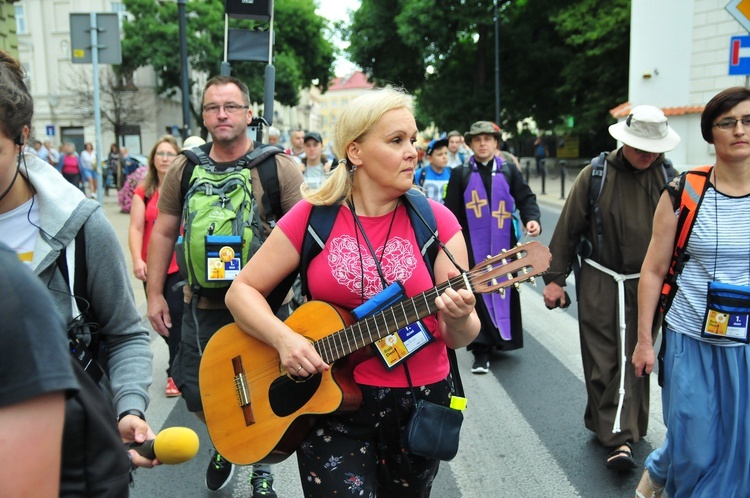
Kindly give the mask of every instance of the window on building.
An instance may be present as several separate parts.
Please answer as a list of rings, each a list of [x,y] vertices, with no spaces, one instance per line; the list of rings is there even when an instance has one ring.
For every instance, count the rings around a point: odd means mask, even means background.
[[[348,99],[342,99],[342,107],[346,106],[348,103]]]
[[[331,101],[331,107],[333,108],[337,108],[338,106],[338,102],[336,100],[332,100],[334,101]]]
[[[27,34],[27,28],[25,16],[24,5],[15,5],[15,9],[16,29],[17,34]]]
[[[119,22],[120,28],[122,30],[123,21],[128,18],[128,13],[125,6],[123,2],[112,2],[111,7],[112,12],[117,14]]]

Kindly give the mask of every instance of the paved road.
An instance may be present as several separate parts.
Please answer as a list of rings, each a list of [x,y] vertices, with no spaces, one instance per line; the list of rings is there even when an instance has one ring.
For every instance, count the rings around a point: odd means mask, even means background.
[[[488,375],[472,375],[469,371],[472,356],[463,349],[457,352],[469,403],[465,416],[459,453],[454,461],[443,463],[432,493],[433,498],[560,497],[632,497],[640,472],[619,474],[608,471],[603,464],[606,452],[583,426],[584,393],[576,319],[572,311],[546,310],[539,294],[543,285],[540,279],[536,288],[524,283],[522,294],[525,346],[522,350],[497,356]],[[202,442],[198,457],[184,464],[137,471],[131,496],[135,498],[220,497],[250,497],[249,468],[239,468],[230,486],[214,494],[206,490],[203,481],[211,442],[204,427],[186,409],[183,400],[163,397],[167,351],[164,341],[153,335],[154,375],[148,418],[156,432],[162,427],[187,426],[197,431]],[[635,447],[635,457],[642,462],[650,451],[663,440],[665,429],[662,423],[659,390],[653,377],[650,435]],[[277,494],[283,498],[302,497],[295,460],[293,456],[275,467]],[[545,232],[540,240],[545,243],[551,235],[561,202],[558,190],[554,195],[540,196]],[[119,213],[112,197],[105,199],[105,208],[126,249],[127,216]],[[145,312],[145,300],[140,282],[133,279],[136,298],[141,311]],[[532,187],[539,188],[532,178]]]

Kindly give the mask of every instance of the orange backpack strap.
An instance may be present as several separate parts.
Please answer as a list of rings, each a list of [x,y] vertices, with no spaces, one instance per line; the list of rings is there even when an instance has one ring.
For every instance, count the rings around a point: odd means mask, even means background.
[[[682,271],[690,256],[686,252],[686,248],[697,213],[709,184],[709,179],[713,166],[701,166],[692,169],[682,174],[679,180],[679,215],[674,247],[669,269],[663,284],[661,294],[661,311],[666,315],[677,290],[677,278]]]

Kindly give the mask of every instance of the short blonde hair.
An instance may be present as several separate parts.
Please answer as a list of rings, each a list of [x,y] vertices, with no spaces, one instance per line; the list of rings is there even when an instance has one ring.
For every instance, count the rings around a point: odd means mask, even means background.
[[[405,109],[414,114],[413,99],[404,89],[387,86],[367,93],[356,98],[345,107],[339,116],[335,126],[333,138],[333,152],[336,157],[341,158],[339,164],[333,171],[329,178],[316,190],[303,190],[303,197],[311,203],[330,205],[334,203],[343,201],[349,194],[352,188],[352,177],[349,173],[352,165],[347,156],[347,149],[351,143],[365,139],[370,132],[383,117],[387,113],[394,110]]]

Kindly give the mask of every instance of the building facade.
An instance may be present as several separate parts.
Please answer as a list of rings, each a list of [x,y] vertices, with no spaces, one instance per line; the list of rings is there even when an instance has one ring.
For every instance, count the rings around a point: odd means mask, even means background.
[[[15,9],[13,0],[0,0],[0,49],[18,58],[18,48],[17,33],[15,13]]]
[[[626,118],[631,107],[640,104],[649,104],[661,107],[669,117],[669,122],[682,138],[679,147],[667,155],[681,169],[714,163],[714,148],[704,141],[700,132],[700,114],[705,104],[720,91],[732,86],[747,86],[748,76],[729,76],[731,36],[748,35],[747,31],[727,9],[728,0],[632,0],[629,93],[629,101],[612,110],[613,117]]]
[[[327,92],[320,97],[320,126],[316,131],[320,132],[326,146],[331,145],[335,123],[340,112],[347,104],[357,97],[373,89],[375,84],[368,82],[366,75],[360,71],[355,71],[344,77],[337,77],[330,82]]]
[[[93,64],[73,64],[72,59],[70,13],[116,13],[120,19],[120,26],[127,13],[122,2],[107,0],[21,0],[14,3],[18,34],[18,56],[27,73],[27,84],[35,100],[35,111],[31,134],[32,138],[42,141],[48,140],[56,146],[63,142],[73,142],[79,152],[86,141],[96,144],[93,107]],[[115,138],[113,120],[120,128],[121,136],[118,145],[127,147],[130,153],[147,154],[157,139],[182,121],[180,98],[163,99],[156,92],[156,75],[150,67],[139,68],[133,76],[132,85],[126,85],[127,92],[121,93],[119,104],[113,104],[110,96],[119,84],[110,85],[111,67],[101,63],[99,67],[102,126],[100,158],[104,158]]]

